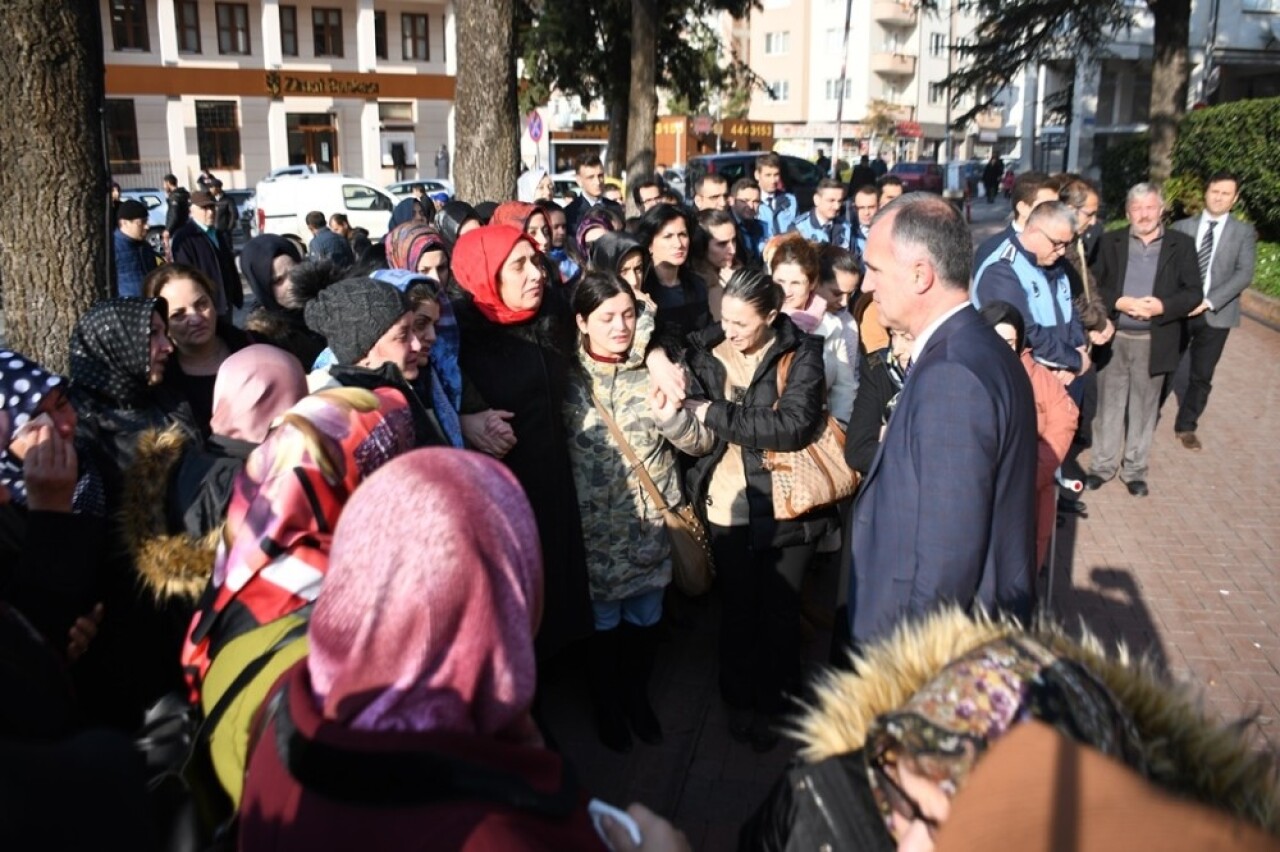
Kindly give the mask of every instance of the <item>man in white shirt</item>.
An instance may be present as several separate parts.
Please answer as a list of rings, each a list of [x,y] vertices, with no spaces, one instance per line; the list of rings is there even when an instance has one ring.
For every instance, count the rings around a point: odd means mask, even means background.
[[[1196,434],[1199,420],[1206,406],[1215,369],[1231,329],[1240,325],[1240,295],[1252,282],[1256,258],[1257,234],[1252,226],[1230,216],[1230,211],[1239,197],[1239,180],[1229,172],[1219,172],[1210,177],[1204,196],[1205,206],[1201,215],[1177,221],[1171,228],[1194,236],[1203,284],[1204,300],[1186,318],[1181,350],[1190,352],[1190,377],[1188,387],[1180,402],[1174,426],[1176,435],[1186,449],[1199,450],[1203,447]]]

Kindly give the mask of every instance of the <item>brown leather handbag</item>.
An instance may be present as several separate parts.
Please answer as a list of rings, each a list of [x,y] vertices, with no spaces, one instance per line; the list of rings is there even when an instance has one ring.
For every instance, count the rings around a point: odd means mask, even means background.
[[[672,509],[617,425],[593,391],[592,396],[597,411],[605,423],[611,435],[653,502],[662,513],[670,542],[673,568],[673,580],[678,589],[686,595],[696,598],[710,590],[715,574],[712,553],[708,536],[691,505],[687,502],[677,508]]]
[[[831,505],[855,493],[859,478],[858,473],[850,469],[844,459],[845,433],[837,420],[828,414],[818,434],[810,444],[802,450],[790,452],[768,450],[764,451],[764,467],[771,472],[774,519],[783,520],[794,519],[822,507]],[[780,401],[795,352],[791,351],[783,355],[777,367],[778,396]]]

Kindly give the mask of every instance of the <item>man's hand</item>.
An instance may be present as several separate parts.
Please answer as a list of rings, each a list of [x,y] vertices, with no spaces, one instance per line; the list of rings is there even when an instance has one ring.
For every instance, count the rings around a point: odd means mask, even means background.
[[[1158,317],[1164,314],[1164,308],[1161,300],[1153,296],[1148,296],[1140,300],[1140,308],[1147,319]]]
[[[485,411],[459,416],[465,443],[475,449],[501,459],[516,445],[516,436],[508,421],[514,416],[512,412],[490,409]]]
[[[1206,311],[1210,310],[1210,303],[1205,299],[1200,305],[1187,314],[1188,319],[1198,316]]]
[[[73,441],[61,437],[53,426],[42,424],[36,427],[35,440],[24,459],[23,474],[26,486],[28,506],[32,511],[71,512],[78,475],[78,461]]]
[[[1092,364],[1087,344],[1084,346],[1078,347],[1076,351],[1081,355],[1081,365],[1075,375],[1083,375],[1088,371]]]
[[[683,368],[678,364],[673,363],[663,349],[654,349],[646,357],[646,365],[649,371],[651,381],[676,403],[684,402],[686,394],[686,376]]]

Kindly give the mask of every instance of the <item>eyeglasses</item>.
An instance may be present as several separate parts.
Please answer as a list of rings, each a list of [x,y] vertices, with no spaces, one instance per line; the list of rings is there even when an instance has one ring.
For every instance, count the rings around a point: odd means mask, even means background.
[[[924,814],[917,802],[908,794],[890,774],[882,762],[878,760],[872,763],[872,771],[891,810],[909,823],[919,821],[925,825],[932,836],[941,827],[938,821]]]
[[[1059,240],[1054,238],[1045,231],[1037,229],[1037,232],[1044,236],[1050,243],[1054,251],[1064,251],[1072,242],[1074,237],[1063,240]]]

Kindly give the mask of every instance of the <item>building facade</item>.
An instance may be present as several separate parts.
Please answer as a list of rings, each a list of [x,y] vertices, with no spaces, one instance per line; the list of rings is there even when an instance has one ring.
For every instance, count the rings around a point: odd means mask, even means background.
[[[158,186],[162,175],[170,171],[188,186],[202,170],[211,172],[229,188],[251,187],[275,168],[302,165],[360,176],[377,183],[436,174],[435,158],[443,145],[452,153],[455,33],[453,3],[440,0],[318,0],[316,5],[263,0],[218,3],[213,0],[95,0],[101,3],[106,67],[106,126],[112,178],[124,186]]]

